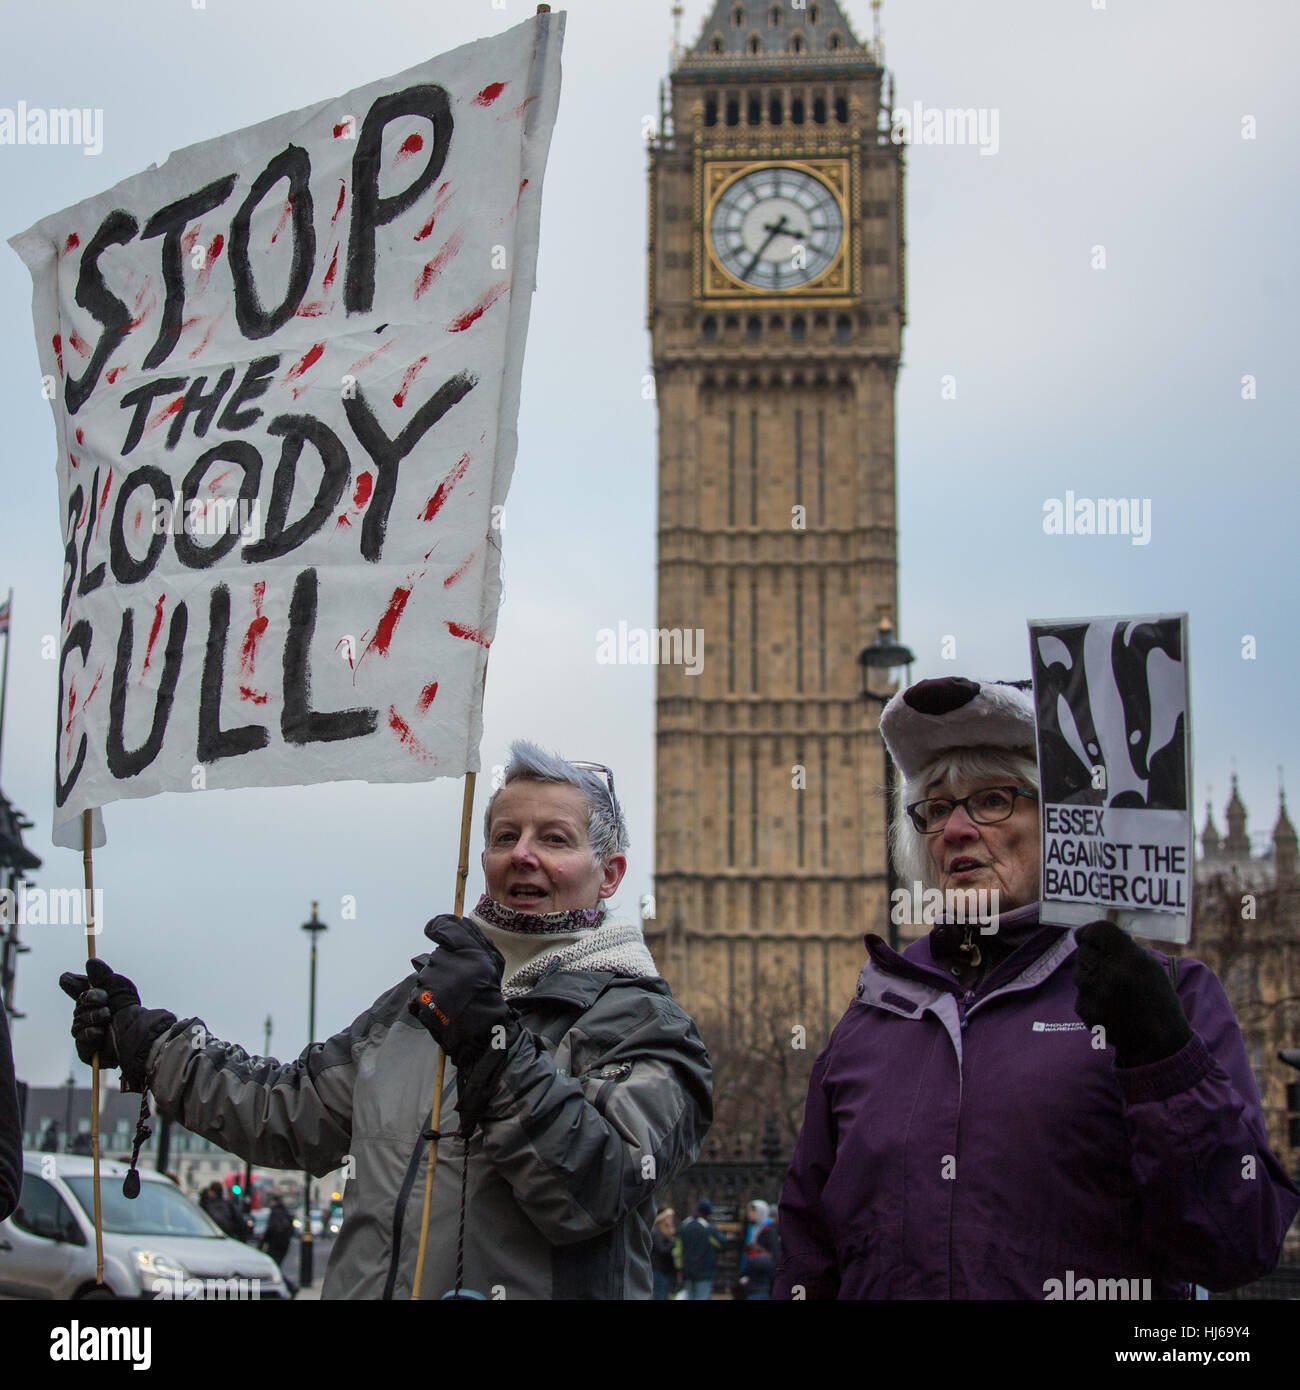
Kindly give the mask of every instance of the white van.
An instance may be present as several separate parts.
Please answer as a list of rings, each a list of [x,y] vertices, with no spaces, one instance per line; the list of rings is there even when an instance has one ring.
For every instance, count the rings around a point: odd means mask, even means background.
[[[59,1299],[120,1297],[142,1299],[282,1299],[289,1296],[278,1266],[265,1254],[227,1236],[164,1175],[140,1169],[141,1189],[136,1199],[125,1199],[121,1186],[129,1168],[121,1162],[100,1160],[101,1213],[104,1259],[104,1287],[95,1285],[95,1241],[93,1219],[93,1161],[87,1156],[25,1152],[23,1184],[18,1209],[0,1225],[0,1295],[15,1298]]]

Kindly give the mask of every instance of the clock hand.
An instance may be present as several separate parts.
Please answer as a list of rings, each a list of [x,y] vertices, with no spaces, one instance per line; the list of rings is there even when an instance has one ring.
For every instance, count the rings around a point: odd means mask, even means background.
[[[769,235],[754,254],[752,259],[741,275],[741,279],[747,279],[757,265],[767,247],[775,237],[785,231],[786,214],[782,214],[776,228],[769,228],[765,223],[765,230],[769,230]]]

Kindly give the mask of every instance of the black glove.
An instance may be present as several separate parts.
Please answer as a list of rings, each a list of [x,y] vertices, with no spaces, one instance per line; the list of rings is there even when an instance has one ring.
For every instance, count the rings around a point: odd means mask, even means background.
[[[423,930],[436,947],[429,955],[413,958],[412,964],[418,968],[417,983],[407,1007],[410,1013],[421,1022],[456,1065],[460,1135],[468,1139],[479,1121],[497,1074],[521,1028],[500,990],[505,959],[470,920],[445,914],[428,923]]]
[[[1151,1064],[1174,1055],[1192,1038],[1192,1032],[1166,969],[1112,922],[1096,921],[1078,929],[1075,973],[1077,988],[1076,1013],[1088,1027],[1103,1026],[1107,1043],[1115,1046],[1117,1066],[1128,1068]]]
[[[427,1029],[461,1071],[492,1047],[494,1027],[503,1026],[509,1036],[518,1031],[517,1023],[500,990],[505,960],[472,922],[446,914],[429,922],[423,930],[436,947],[429,955],[412,959],[418,970],[417,984],[407,1008]]]
[[[78,1057],[88,1065],[98,1051],[101,1068],[121,1067],[127,1090],[138,1092],[145,1088],[147,1057],[155,1039],[177,1022],[175,1015],[167,1011],[142,1009],[138,991],[131,980],[114,972],[101,958],[88,959],[85,976],[67,971],[58,980],[62,990],[76,1001],[72,1029]]]

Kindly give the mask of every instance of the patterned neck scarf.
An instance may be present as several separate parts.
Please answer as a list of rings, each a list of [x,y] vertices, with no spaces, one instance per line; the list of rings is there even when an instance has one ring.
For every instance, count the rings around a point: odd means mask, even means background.
[[[572,935],[593,930],[602,925],[607,912],[603,905],[542,914],[520,912],[493,900],[484,892],[470,915],[481,924],[485,923],[501,930],[528,935]]]

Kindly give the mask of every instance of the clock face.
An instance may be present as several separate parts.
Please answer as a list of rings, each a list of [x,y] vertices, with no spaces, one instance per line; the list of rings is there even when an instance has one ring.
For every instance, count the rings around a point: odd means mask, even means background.
[[[714,251],[721,265],[736,279],[758,290],[784,290],[798,288],[818,278],[833,263],[843,238],[843,218],[833,190],[812,174],[801,169],[773,166],[751,170],[732,181],[715,203],[709,231]]]

